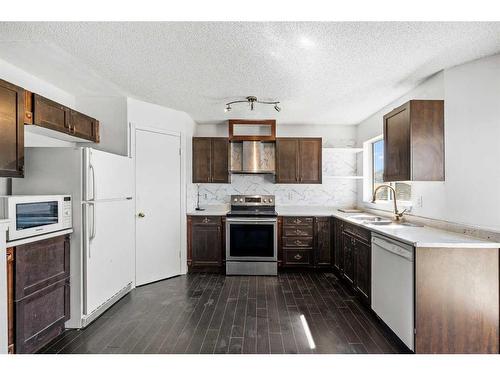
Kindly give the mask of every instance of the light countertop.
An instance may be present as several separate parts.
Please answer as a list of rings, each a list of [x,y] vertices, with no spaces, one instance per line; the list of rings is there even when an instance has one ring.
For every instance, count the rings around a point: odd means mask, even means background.
[[[338,207],[318,206],[277,206],[276,210],[279,216],[333,216],[363,227],[371,231],[417,247],[472,248],[500,248],[500,243],[481,239],[457,233],[434,228],[426,226],[421,227],[415,226],[405,226],[394,224],[383,226],[370,224],[359,220],[352,219],[353,216],[361,215],[366,216],[376,216],[369,213],[345,213],[338,211]],[[194,211],[187,214],[189,215],[222,216],[226,215],[229,210],[229,205],[209,205],[204,207],[206,211]]]

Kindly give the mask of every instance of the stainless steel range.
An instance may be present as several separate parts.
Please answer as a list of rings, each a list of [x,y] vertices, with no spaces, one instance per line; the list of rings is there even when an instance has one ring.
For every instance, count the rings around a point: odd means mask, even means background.
[[[231,275],[277,275],[277,214],[275,210],[275,197],[271,195],[231,195],[231,211],[227,214],[226,227],[226,274]]]

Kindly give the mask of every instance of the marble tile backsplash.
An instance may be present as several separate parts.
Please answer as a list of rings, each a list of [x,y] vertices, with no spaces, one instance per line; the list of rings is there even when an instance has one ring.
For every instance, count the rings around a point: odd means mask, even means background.
[[[230,184],[200,184],[200,205],[229,204],[230,195],[241,194],[249,195],[254,194],[271,194],[276,196],[276,205],[319,205],[345,207],[355,206],[357,197],[357,179],[332,178],[328,176],[348,176],[356,174],[356,154],[348,152],[341,152],[330,149],[323,149],[323,184],[274,184],[274,175],[246,175],[232,174]],[[193,199],[196,203],[197,185],[193,184],[189,188],[188,194],[192,194]]]

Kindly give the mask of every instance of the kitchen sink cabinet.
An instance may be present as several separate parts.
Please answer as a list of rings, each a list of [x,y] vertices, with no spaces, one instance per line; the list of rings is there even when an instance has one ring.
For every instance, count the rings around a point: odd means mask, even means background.
[[[444,181],[444,100],[412,100],[386,114],[383,119],[384,137],[384,171],[383,180],[387,182],[400,181]]]
[[[342,274],[344,270],[344,253],[342,235],[344,222],[334,217],[333,222],[333,261],[334,259],[333,265],[335,270],[340,274]]]
[[[24,90],[20,87],[14,85],[0,79],[0,173],[0,177],[24,177],[24,101],[25,97]]]
[[[69,263],[70,249],[70,236],[59,236],[10,248],[7,253],[8,259],[8,274],[12,276],[8,280],[10,301],[13,305],[13,311],[9,310],[9,353],[34,353],[64,331],[64,324],[70,317],[69,301],[70,285]]]
[[[224,243],[225,237],[224,233],[225,219],[219,216],[188,216],[187,220],[188,224],[188,258],[187,260],[189,272],[204,271],[220,272],[223,271],[224,261],[225,257],[224,253],[225,247]]]
[[[301,183],[320,184],[322,181],[322,138],[277,138],[276,143],[276,183]]]
[[[339,219],[334,219],[334,268],[345,281],[354,289],[361,300],[368,305],[370,305],[371,297],[371,233],[370,231],[351,223],[345,222]]]
[[[192,144],[192,158],[193,162],[192,169],[192,177],[193,183],[229,183],[229,142],[228,138],[197,137],[193,137]]]

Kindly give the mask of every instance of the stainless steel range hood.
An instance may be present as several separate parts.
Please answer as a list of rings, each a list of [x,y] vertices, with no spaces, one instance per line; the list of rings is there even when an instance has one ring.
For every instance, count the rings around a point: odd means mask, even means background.
[[[231,144],[231,173],[250,174],[275,174],[275,146],[274,142],[248,141],[244,141],[242,142],[235,142]]]

